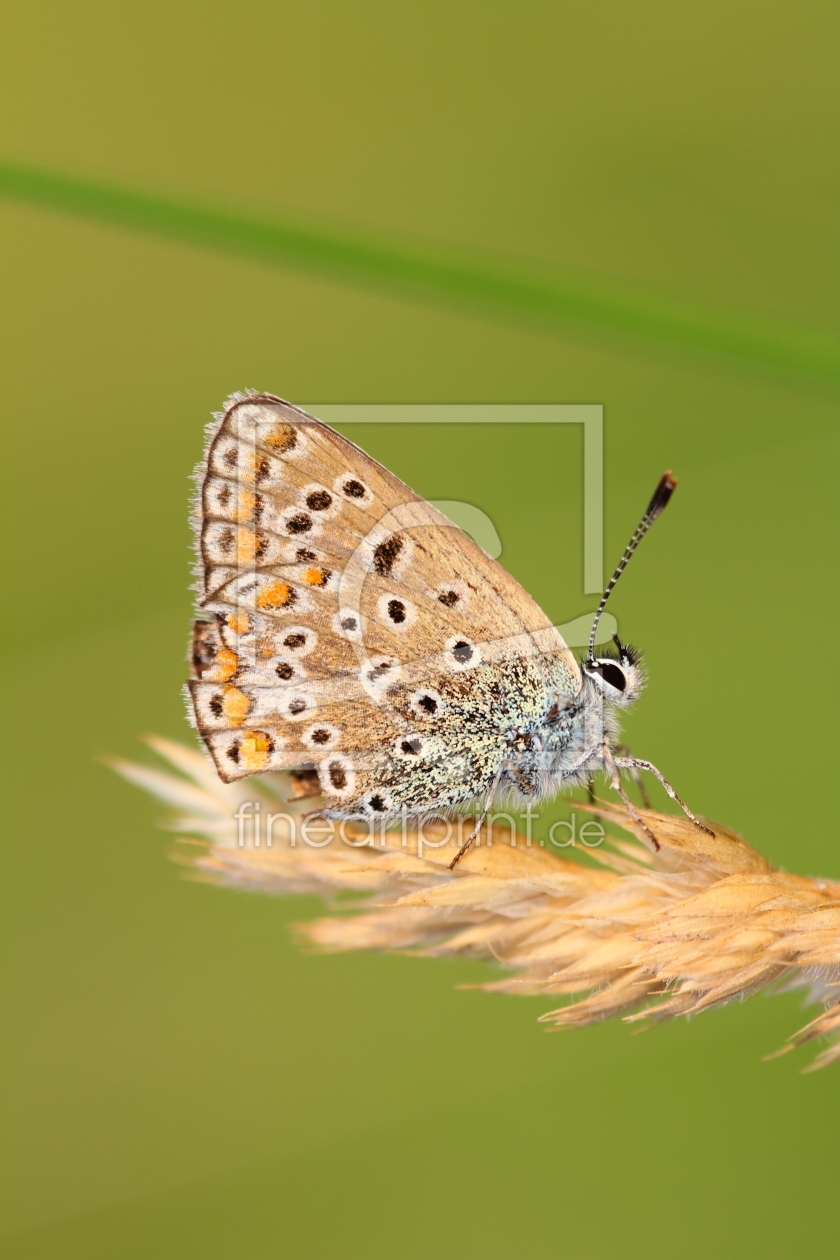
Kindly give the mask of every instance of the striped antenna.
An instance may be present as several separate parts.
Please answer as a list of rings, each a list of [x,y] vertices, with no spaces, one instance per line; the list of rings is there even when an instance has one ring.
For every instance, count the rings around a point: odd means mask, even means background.
[[[677,480],[670,471],[666,471],[661,477],[651,500],[620,560],[604,592],[594,618],[589,641],[588,661],[594,661],[594,651],[598,624],[610,595],[631,557],[649,528],[665,508],[677,484]]]

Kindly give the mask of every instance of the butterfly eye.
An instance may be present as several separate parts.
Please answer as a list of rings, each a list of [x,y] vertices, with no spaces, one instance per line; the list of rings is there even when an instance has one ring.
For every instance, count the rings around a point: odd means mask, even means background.
[[[622,694],[625,690],[627,681],[624,671],[617,665],[610,661],[601,660],[594,663],[590,668],[590,672],[596,673],[609,685]]]

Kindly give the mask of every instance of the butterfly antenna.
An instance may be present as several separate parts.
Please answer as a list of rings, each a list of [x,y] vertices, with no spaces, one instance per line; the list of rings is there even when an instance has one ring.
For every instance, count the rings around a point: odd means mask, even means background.
[[[597,630],[600,619],[610,595],[631,557],[649,528],[665,508],[678,482],[669,470],[662,475],[651,500],[624,552],[604,592],[594,618],[589,641],[588,660],[593,662]]]

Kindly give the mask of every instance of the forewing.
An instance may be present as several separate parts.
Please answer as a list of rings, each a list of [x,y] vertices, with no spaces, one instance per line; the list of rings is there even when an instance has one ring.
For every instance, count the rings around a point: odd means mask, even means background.
[[[463,714],[470,712],[469,693],[495,664],[527,659],[538,675],[546,657],[575,675],[577,665],[557,632],[529,595],[469,537],[351,442],[301,410],[270,395],[235,396],[211,430],[204,462],[197,472],[199,494],[195,513],[200,601],[212,621],[195,623],[191,693],[195,721],[223,779],[314,761],[325,793],[350,811],[379,790],[391,813],[430,793],[429,806],[443,803],[442,773],[430,774],[430,764],[460,766],[464,797],[479,790],[495,752],[486,738],[482,757],[472,756]],[[425,774],[418,774],[416,757],[400,748],[434,717],[422,703],[429,697],[440,699],[432,744],[425,740]]]

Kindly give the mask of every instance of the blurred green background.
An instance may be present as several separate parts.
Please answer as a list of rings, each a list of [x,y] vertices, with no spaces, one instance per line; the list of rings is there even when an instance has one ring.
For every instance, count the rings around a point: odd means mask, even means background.
[[[7,7],[3,59],[3,330],[6,775],[5,954],[6,1255],[23,1258],[357,1256],[779,1256],[827,1249],[838,1166],[838,1070],[801,1076],[808,1052],[763,1062],[807,1017],[800,996],[763,997],[636,1037],[618,1023],[548,1037],[534,1021],[551,1001],[492,997],[454,987],[491,973],[480,965],[370,956],[312,958],[295,949],[287,925],[320,910],[314,900],[271,900],[188,883],[167,860],[159,809],[96,761],[101,752],[140,756],[144,730],[189,740],[179,692],[189,614],[187,478],[201,451],[202,426],[230,391],[252,385],[298,402],[593,402],[605,404],[605,568],[611,568],[663,467],[680,474],[679,494],[622,583],[613,608],[623,632],[645,649],[652,683],[626,727],[631,747],[660,765],[694,808],[731,824],[773,860],[794,871],[840,877],[837,831],[825,795],[837,762],[836,575],[837,400],[830,360],[838,323],[836,9],[824,3],[298,5],[20,0]],[[505,545],[502,560],[560,622],[593,608],[581,584],[581,436],[577,429],[371,426],[350,435],[427,497],[473,502],[491,515]],[[267,249],[237,253],[236,222],[274,223],[311,243],[273,264]],[[156,232],[132,228],[68,178],[151,198]],[[232,227],[203,242],[175,224],[180,203],[220,211]],[[21,193],[21,166],[54,176],[53,194]],[[334,241],[364,244],[367,264],[350,269]],[[514,299],[491,278],[516,277]]]

